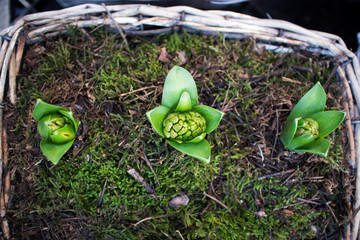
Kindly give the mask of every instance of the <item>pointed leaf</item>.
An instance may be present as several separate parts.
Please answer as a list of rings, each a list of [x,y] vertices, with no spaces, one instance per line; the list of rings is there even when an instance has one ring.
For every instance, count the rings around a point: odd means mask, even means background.
[[[287,120],[287,121],[291,121],[296,118],[301,117],[306,117],[318,112],[320,112],[324,110],[326,101],[326,94],[323,88],[319,82],[305,94],[294,107],[289,116]]]
[[[308,117],[318,122],[319,126],[319,136],[317,137],[321,138],[328,135],[338,127],[341,123],[345,117],[346,113],[345,112],[337,111],[326,111],[322,112],[316,113]]]
[[[165,81],[164,86],[161,105],[165,106],[169,108],[175,108],[177,105],[183,92],[185,91],[189,94],[191,101],[191,106],[197,106],[198,102],[197,88],[194,80],[190,73],[185,69],[178,66],[174,66],[169,72],[167,76]]]
[[[286,147],[290,150],[295,150],[303,146],[313,143],[315,139],[313,135],[309,134],[307,134],[295,138],[291,140],[291,141],[288,145],[284,146]]]
[[[211,149],[209,143],[204,138],[202,141],[195,143],[191,143],[187,142],[181,143],[182,144],[167,139],[167,142],[173,147],[179,151],[184,153],[192,157],[196,158],[205,163],[209,163],[210,161]]]
[[[329,148],[330,148],[330,144],[329,140],[320,138],[321,139],[318,139],[313,143],[303,148],[296,149],[295,152],[307,152],[319,155],[325,157],[327,156]]]
[[[198,136],[191,140],[187,141],[187,142],[191,143],[195,143],[199,142],[205,138],[206,134],[207,133],[202,133],[202,134]]]
[[[163,106],[159,106],[147,112],[146,115],[152,126],[157,133],[163,137],[165,137],[165,135],[163,133],[163,128],[162,124],[164,119],[170,111],[170,108]]]
[[[71,120],[73,126],[74,126],[75,132],[76,134],[79,125],[81,122],[75,119],[72,112],[67,110],[68,109],[59,109],[58,112],[67,117]]]
[[[69,111],[62,107],[49,104],[45,102],[40,99],[37,99],[37,101],[33,110],[33,116],[36,121],[40,121],[41,118],[46,115],[51,113],[56,112],[60,110],[67,111]]]
[[[194,110],[202,115],[206,120],[206,125],[207,125],[205,130],[204,133],[209,133],[216,129],[221,120],[225,113],[210,107],[205,105],[199,105],[192,108],[194,109]]]
[[[175,110],[175,112],[183,112],[190,111],[192,109],[190,95],[185,91],[184,91],[181,96],[177,106]]]
[[[302,118],[298,117],[300,118],[296,118],[291,121],[287,121],[285,125],[284,126],[283,131],[280,137],[280,139],[284,146],[288,145],[293,138],[296,132],[297,127],[298,125],[298,121]]]
[[[69,150],[72,145],[74,141],[74,140],[64,144],[56,144],[49,142],[45,140],[42,140],[40,144],[40,146],[41,150],[46,157],[54,164],[57,164],[58,162],[65,153]]]

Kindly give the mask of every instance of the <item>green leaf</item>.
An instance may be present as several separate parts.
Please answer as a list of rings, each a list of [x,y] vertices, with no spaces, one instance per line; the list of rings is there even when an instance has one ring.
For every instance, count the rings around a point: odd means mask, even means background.
[[[313,135],[309,134],[307,134],[295,138],[291,140],[289,144],[284,146],[286,147],[290,150],[295,150],[303,146],[313,143],[315,139]]]
[[[74,141],[74,140],[64,144],[55,144],[50,142],[46,140],[42,140],[40,144],[40,146],[41,150],[46,157],[54,164],[57,164],[58,162],[65,153],[69,150],[72,145]]]
[[[194,109],[194,110],[202,115],[206,120],[206,125],[207,125],[205,130],[204,133],[209,133],[216,129],[221,120],[225,113],[210,107],[205,105],[199,105],[192,108]]]
[[[318,122],[319,126],[319,136],[317,137],[321,138],[328,135],[338,127],[341,123],[345,117],[346,113],[345,112],[337,111],[326,111],[322,112],[316,113],[308,117]]]
[[[306,117],[318,112],[320,112],[324,110],[326,101],[326,94],[323,88],[319,82],[305,94],[294,107],[289,116],[287,120],[287,122],[299,117]]]
[[[175,112],[183,112],[190,111],[192,109],[190,95],[185,91],[184,91],[181,96],[177,106],[175,110]]]
[[[201,161],[205,163],[209,163],[210,159],[211,151],[209,143],[204,139],[199,142],[195,143],[186,142],[182,143],[178,143],[167,139],[167,142],[173,147],[179,151],[184,153]]]
[[[39,133],[42,138],[49,139],[50,135],[50,130],[48,126],[51,120],[52,114],[47,114],[46,116],[42,117],[40,121],[38,122],[37,129]]]
[[[191,140],[187,141],[187,142],[191,143],[195,143],[199,142],[205,138],[206,134],[207,133],[202,133],[202,134],[198,136]]]
[[[74,130],[74,126],[73,128],[72,124],[67,124],[63,127],[53,132],[54,133],[49,136],[49,139],[52,143],[57,144],[63,144],[75,139],[76,132]]]
[[[38,122],[42,117],[46,115],[54,112],[58,112],[59,110],[68,111],[68,110],[62,107],[49,104],[45,102],[40,99],[37,99],[37,101],[33,110],[33,115],[34,119]]]
[[[72,124],[73,125],[75,130],[75,134],[76,134],[78,127],[81,122],[75,119],[72,112],[67,110],[68,109],[59,109],[58,112],[67,117],[71,120]]]
[[[319,155],[325,157],[327,156],[329,148],[330,148],[330,144],[329,140],[320,138],[321,139],[318,139],[314,142],[313,143],[303,147],[303,148],[296,149],[295,152],[307,152]]]
[[[183,92],[185,91],[189,94],[191,101],[191,107],[198,105],[198,99],[197,88],[194,80],[190,73],[185,69],[178,66],[174,66],[169,72],[167,76],[165,81],[164,86],[161,105],[165,106],[171,109],[176,107],[178,103]]]
[[[302,118],[300,117],[298,118],[296,118],[291,121],[287,121],[285,125],[284,126],[283,131],[280,137],[280,139],[284,146],[287,146],[293,138],[296,132],[298,124],[298,121]]]
[[[164,133],[163,132],[163,127],[162,125],[163,121],[167,115],[170,111],[170,108],[163,106],[159,106],[147,112],[146,115],[152,126],[157,133],[163,137],[165,137]]]

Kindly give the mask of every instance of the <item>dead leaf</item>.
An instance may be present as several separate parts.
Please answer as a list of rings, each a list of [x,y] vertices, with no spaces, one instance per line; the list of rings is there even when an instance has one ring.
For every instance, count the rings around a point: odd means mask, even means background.
[[[158,58],[158,60],[162,62],[169,63],[171,62],[169,58],[169,56],[167,52],[165,47],[162,47],[161,50],[160,54]]]
[[[285,209],[284,211],[283,209],[283,213],[285,213],[287,215],[294,215],[294,212],[290,210]]]
[[[180,61],[180,63],[178,64],[183,65],[187,62],[187,60],[186,55],[184,51],[179,51],[181,52],[177,52],[178,56],[178,58]]]

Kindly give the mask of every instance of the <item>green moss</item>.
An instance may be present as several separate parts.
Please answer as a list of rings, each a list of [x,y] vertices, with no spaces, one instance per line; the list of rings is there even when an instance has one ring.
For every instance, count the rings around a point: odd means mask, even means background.
[[[162,239],[167,235],[178,239],[181,235],[186,239],[306,239],[316,238],[310,226],[322,229],[326,220],[331,218],[330,212],[299,200],[312,198],[315,194],[312,189],[322,188],[317,182],[284,183],[285,178],[269,177],[259,181],[259,177],[268,174],[263,169],[258,147],[263,148],[267,160],[274,161],[267,152],[273,145],[274,130],[269,130],[274,121],[267,113],[283,106],[276,105],[274,96],[283,94],[280,89],[299,87],[293,83],[281,81],[282,76],[300,81],[307,79],[297,90],[291,92],[291,101],[298,100],[316,81],[326,79],[330,73],[329,69],[323,69],[309,61],[289,55],[282,59],[284,68],[280,74],[271,74],[274,63],[279,62],[283,55],[272,53],[260,54],[252,48],[251,41],[225,40],[224,36],[212,37],[186,34],[161,35],[154,38],[132,39],[129,51],[121,46],[121,40],[101,30],[95,31],[91,37],[96,40],[95,46],[69,47],[79,41],[87,41],[87,36],[70,29],[70,37],[58,40],[59,45],[42,57],[37,69],[21,80],[23,85],[18,108],[26,108],[29,102],[38,97],[48,100],[51,93],[56,91],[57,79],[64,77],[61,72],[76,72],[76,76],[83,81],[83,95],[93,96],[95,101],[88,101],[90,111],[80,118],[90,128],[85,137],[85,148],[76,156],[70,153],[55,166],[51,166],[44,158],[39,173],[33,173],[36,178],[35,196],[28,208],[28,214],[36,213],[40,216],[74,209],[77,216],[87,216],[86,225],[94,238],[139,239]],[[225,111],[226,115],[219,128],[207,136],[212,148],[212,162],[206,165],[174,150],[159,136],[153,132],[144,114],[146,110],[151,109],[160,104],[161,96],[158,92],[169,68],[178,62],[164,63],[157,59],[163,46],[171,56],[176,56],[177,52],[184,51],[188,60],[184,66],[192,71],[198,87],[200,102]],[[144,187],[126,172],[129,167],[134,168],[156,190],[153,195],[147,193]],[[179,194],[187,194],[191,200],[188,205],[177,210],[168,207],[168,201]],[[329,155],[331,166],[340,165],[343,157],[341,146],[336,145]],[[274,164],[277,171],[287,170],[291,164],[283,159]],[[306,175],[306,166],[302,162],[293,178],[300,179]],[[335,169],[320,162],[318,166],[324,175],[329,174]],[[291,71],[290,65],[312,69],[312,73]],[[76,62],[76,58],[92,73],[86,75]],[[272,132],[267,137],[254,132],[257,128]],[[150,159],[155,175],[143,159],[145,154]],[[205,192],[222,202],[228,209],[203,194]],[[106,186],[101,204],[97,204],[106,181]],[[142,87],[148,87],[146,91],[131,92]],[[267,150],[261,145],[266,143]]]

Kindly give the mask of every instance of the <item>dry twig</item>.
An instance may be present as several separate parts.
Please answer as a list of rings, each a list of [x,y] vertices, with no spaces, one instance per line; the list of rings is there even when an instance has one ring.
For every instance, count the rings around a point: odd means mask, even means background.
[[[153,189],[151,187],[146,181],[135,169],[130,167],[131,166],[127,166],[128,170],[127,168],[127,173],[128,173],[139,183],[145,188],[148,193],[154,193]]]
[[[230,212],[228,213],[232,213],[230,209],[223,203],[214,197],[210,195],[205,192],[203,192],[203,195],[210,198],[219,204],[224,208]]]

